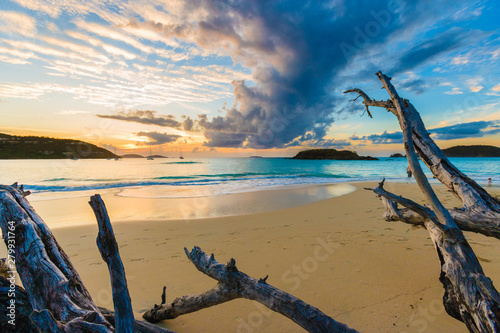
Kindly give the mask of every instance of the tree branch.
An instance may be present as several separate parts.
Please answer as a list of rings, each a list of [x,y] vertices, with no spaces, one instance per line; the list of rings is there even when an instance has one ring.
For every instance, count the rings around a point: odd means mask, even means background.
[[[213,254],[209,257],[200,248],[196,247],[190,252],[185,248],[185,253],[198,270],[219,282],[215,287],[203,294],[184,296],[175,300],[171,303],[158,306],[145,313],[143,317],[149,321],[158,321],[182,314],[191,312],[214,305],[223,303],[236,298],[244,298],[258,301],[272,310],[285,316],[310,332],[357,332],[341,323],[337,322],[316,308],[311,306],[299,299],[268,284],[263,279],[259,281],[238,270],[233,259],[225,266],[215,260]]]

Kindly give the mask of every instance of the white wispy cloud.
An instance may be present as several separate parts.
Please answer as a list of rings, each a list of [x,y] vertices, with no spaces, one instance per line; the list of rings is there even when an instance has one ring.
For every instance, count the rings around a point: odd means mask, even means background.
[[[463,93],[460,88],[456,87],[453,87],[451,91],[447,91],[443,93],[450,95],[454,95],[463,94]]]
[[[72,110],[61,110],[57,112],[54,112],[54,114],[67,115],[78,115],[89,114],[90,112],[90,111]]]
[[[138,50],[147,54],[154,52],[154,48],[143,44],[136,39],[111,27],[102,25],[100,24],[87,22],[81,19],[77,19],[74,23],[79,28],[102,37],[111,39],[125,43],[137,49]]]
[[[26,36],[33,36],[36,32],[36,26],[35,19],[25,14],[20,13],[12,11],[0,11],[0,31],[10,34],[16,34]]]

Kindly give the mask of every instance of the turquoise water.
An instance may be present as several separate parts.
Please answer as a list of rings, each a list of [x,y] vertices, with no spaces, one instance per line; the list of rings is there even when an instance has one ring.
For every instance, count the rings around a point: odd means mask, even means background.
[[[324,184],[357,181],[379,181],[384,177],[390,181],[406,181],[407,160],[403,158],[382,158],[378,161],[297,160],[278,158],[251,159],[247,158],[209,158],[205,159],[157,159],[150,161],[143,159],[101,160],[0,160],[0,184],[10,184],[16,181],[35,193],[64,193],[89,190],[120,189],[118,195],[128,197],[173,198],[209,196],[312,184]],[[483,186],[487,183],[487,178],[491,177],[494,185],[500,184],[500,158],[451,158],[450,160],[463,172]],[[427,176],[432,179],[430,171],[424,166]]]

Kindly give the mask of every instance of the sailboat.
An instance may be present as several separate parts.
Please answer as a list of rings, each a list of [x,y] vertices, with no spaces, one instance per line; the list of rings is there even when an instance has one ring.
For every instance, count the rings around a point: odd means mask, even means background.
[[[154,160],[154,159],[151,153],[151,147],[150,149],[150,154],[147,158],[147,160]]]
[[[184,159],[183,154],[182,156],[182,152],[183,151],[179,150],[180,156],[179,157],[180,159]]]
[[[116,161],[119,160],[118,156],[116,154],[116,146],[115,149],[115,156],[116,156],[114,160]]]

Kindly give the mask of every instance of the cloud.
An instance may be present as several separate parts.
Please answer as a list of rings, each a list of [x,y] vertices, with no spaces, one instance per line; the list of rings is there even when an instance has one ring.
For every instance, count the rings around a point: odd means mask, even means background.
[[[466,123],[462,123],[454,125],[430,129],[427,130],[435,140],[449,140],[482,137],[488,135],[492,135],[500,133],[500,120],[495,121],[479,121]],[[386,131],[381,134],[373,134],[361,137],[355,136],[350,137],[349,140],[354,141],[371,141],[372,144],[401,144],[404,142],[402,132],[400,131],[389,133]]]
[[[115,115],[102,115],[98,114],[97,116],[101,118],[113,119],[118,120],[154,125],[166,127],[179,128],[181,127],[181,123],[176,120],[173,115],[164,115],[157,116],[158,113],[156,111],[146,110],[138,110],[134,111],[123,112],[119,114]]]
[[[402,132],[400,131],[389,133],[385,131],[381,134],[373,134],[366,136],[360,137],[354,136],[348,139],[355,141],[363,140],[364,141],[370,141],[374,144],[400,144],[404,142]]]
[[[466,44],[471,37],[473,33],[453,28],[434,37],[425,40],[416,45],[403,54],[396,65],[389,72],[393,75],[410,70],[419,66],[420,65],[429,61],[444,53],[446,53]]]
[[[500,84],[498,84],[496,85],[492,88],[493,91],[500,92]]]
[[[402,88],[413,92],[418,95],[419,94],[421,94],[427,90],[430,86],[429,87],[429,82],[427,82],[421,79],[413,79],[411,80],[407,80],[398,85],[398,86]]]
[[[191,1],[179,2],[175,5],[165,4],[165,12],[173,13],[174,19],[153,15],[150,9],[138,9],[146,22],[133,21],[134,26],[146,26],[168,36],[192,43],[205,52],[222,53],[252,70],[252,83],[241,80],[232,81],[235,104],[222,109],[225,114],[213,117],[206,116],[198,120],[198,124],[204,131],[207,147],[237,147],[262,148],[283,147],[308,132],[319,143],[334,120],[336,98],[330,93],[331,84],[337,79],[336,75],[349,61],[339,46],[342,42],[353,43],[358,27],[375,20],[373,13],[387,12],[388,2],[370,2],[362,6],[350,1],[337,5],[315,2],[291,1],[285,5],[281,2],[239,1]],[[393,18],[378,35],[371,38],[371,44],[383,41],[399,24],[395,13],[389,13]],[[365,52],[360,48],[355,50],[353,54]],[[356,11],[356,16],[342,14]]]
[[[439,128],[429,129],[428,131],[432,136],[436,140],[448,140],[470,138],[474,138],[483,137],[487,135],[492,135],[500,133],[500,121],[475,121],[477,122],[462,123],[454,125]]]
[[[60,110],[62,111],[54,112],[54,114],[67,115],[78,115],[87,114],[91,113],[89,111],[73,110]]]
[[[135,134],[138,136],[148,137],[150,141],[149,141],[144,144],[149,145],[160,145],[166,143],[170,143],[175,142],[178,138],[182,137],[179,135],[156,132],[157,131],[150,132],[146,132],[142,131]]]
[[[0,31],[5,32],[11,34],[16,34],[26,36],[33,36],[36,32],[36,24],[34,18],[24,14],[16,12],[10,11],[0,11]]]
[[[463,94],[463,93],[460,88],[456,87],[453,87],[451,91],[448,91],[444,92],[445,94],[452,95]]]
[[[186,118],[183,122],[183,129],[186,131],[191,131],[193,130],[194,122],[190,117],[186,117]]]

